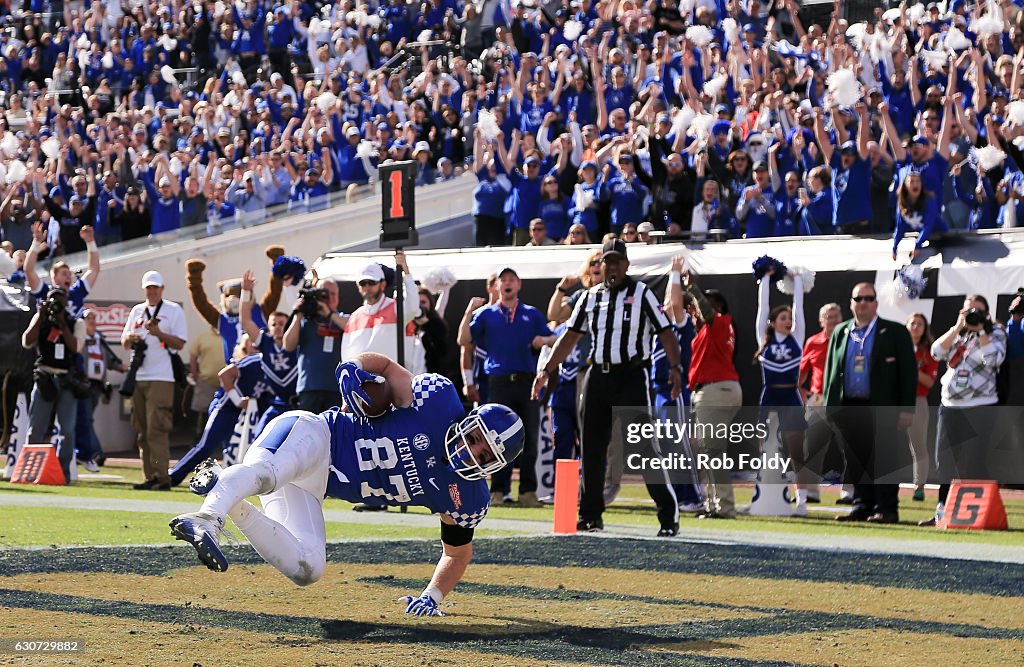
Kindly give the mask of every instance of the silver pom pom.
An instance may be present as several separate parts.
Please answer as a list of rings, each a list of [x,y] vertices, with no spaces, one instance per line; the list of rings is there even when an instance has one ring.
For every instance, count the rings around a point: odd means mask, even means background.
[[[422,279],[422,285],[430,292],[436,294],[449,290],[458,282],[453,273],[446,267],[437,267],[428,271]]]

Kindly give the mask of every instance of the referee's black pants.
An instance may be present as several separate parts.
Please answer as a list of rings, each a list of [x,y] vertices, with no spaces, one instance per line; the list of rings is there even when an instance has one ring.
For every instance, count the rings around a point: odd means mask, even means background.
[[[582,453],[583,486],[579,512],[581,521],[593,521],[601,518],[605,508],[603,493],[606,472],[608,447],[611,440],[614,418],[613,409],[623,407],[645,407],[649,416],[652,410],[648,375],[649,369],[637,366],[603,373],[599,365],[592,365],[585,372],[583,396]],[[647,483],[647,488],[658,509],[658,517],[662,527],[674,527],[678,522],[678,510],[677,501],[671,485],[664,483]],[[625,437],[623,424],[623,443]]]
[[[535,467],[536,463],[540,410],[539,403],[531,399],[533,376],[525,373],[518,373],[513,375],[497,376],[489,376],[489,392],[488,401],[506,406],[515,412],[522,419],[525,430],[525,442],[523,451],[517,460],[520,470],[520,495],[529,492],[536,492],[537,484]],[[512,466],[510,464],[491,477],[491,491],[509,495],[511,491]]]

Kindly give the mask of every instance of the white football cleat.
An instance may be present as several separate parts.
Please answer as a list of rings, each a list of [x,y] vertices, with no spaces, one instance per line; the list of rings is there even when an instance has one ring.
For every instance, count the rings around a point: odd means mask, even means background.
[[[224,518],[201,512],[178,515],[170,522],[171,532],[176,539],[187,541],[196,549],[200,561],[213,571],[222,572],[228,570],[228,562],[219,545],[219,537],[224,527]]]

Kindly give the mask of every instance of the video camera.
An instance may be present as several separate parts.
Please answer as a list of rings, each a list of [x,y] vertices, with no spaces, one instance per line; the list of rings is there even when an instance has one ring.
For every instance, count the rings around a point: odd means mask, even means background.
[[[329,298],[329,291],[325,288],[319,287],[314,287],[313,284],[307,281],[300,290],[298,295],[301,300],[299,311],[305,318],[312,318],[318,316],[318,306],[319,302],[327,302]]]

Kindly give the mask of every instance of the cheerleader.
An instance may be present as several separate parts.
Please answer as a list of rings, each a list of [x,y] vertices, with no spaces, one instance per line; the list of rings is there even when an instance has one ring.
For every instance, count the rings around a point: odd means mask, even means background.
[[[761,346],[755,357],[755,363],[760,363],[763,377],[763,388],[760,400],[760,419],[766,419],[770,411],[775,411],[779,419],[779,430],[788,455],[793,462],[795,472],[803,467],[803,443],[806,426],[803,411],[803,404],[798,385],[799,368],[805,336],[803,308],[803,280],[798,274],[793,276],[793,306],[778,306],[769,312],[769,290],[775,269],[770,269],[759,282],[759,289],[756,334]],[[807,489],[798,489],[795,515],[806,516]]]

